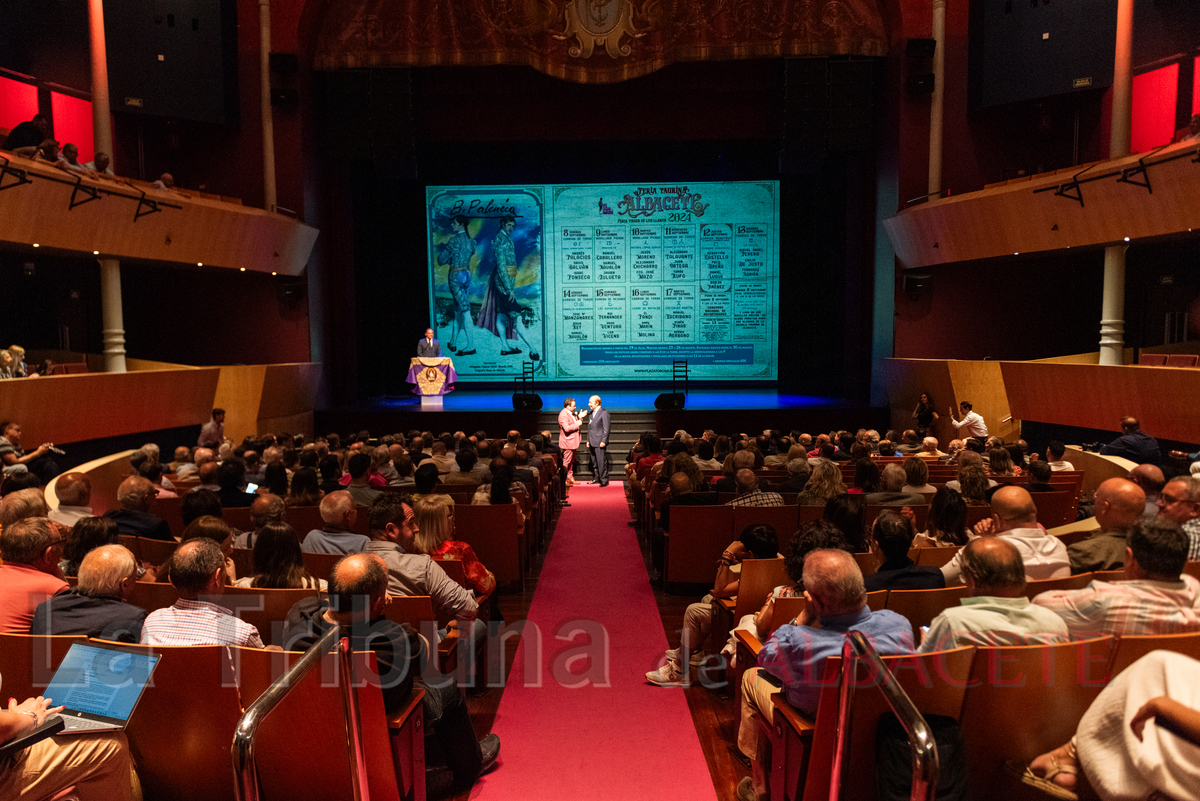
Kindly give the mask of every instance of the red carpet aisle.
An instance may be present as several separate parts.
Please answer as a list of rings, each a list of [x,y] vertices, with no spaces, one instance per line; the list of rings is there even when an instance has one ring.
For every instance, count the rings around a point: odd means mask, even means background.
[[[646,685],[644,673],[653,669],[667,645],[634,530],[626,525],[628,515],[622,486],[615,481],[611,487],[576,485],[570,495],[572,506],[563,510],[527,619],[540,629],[540,686],[527,686],[523,674],[524,661],[536,638],[528,628],[523,636],[492,729],[502,740],[500,766],[476,785],[470,798],[486,801],[558,801],[671,798],[699,801],[717,798],[682,689]],[[596,624],[608,633],[608,686],[566,687],[572,680],[552,667],[588,641],[582,637],[568,643],[555,635]],[[603,642],[595,642],[590,651],[604,654]],[[581,660],[574,673],[587,672],[587,660]]]

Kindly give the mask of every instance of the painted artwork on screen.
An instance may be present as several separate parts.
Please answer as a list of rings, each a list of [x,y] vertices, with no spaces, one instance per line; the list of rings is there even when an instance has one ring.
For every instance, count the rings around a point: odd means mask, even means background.
[[[497,187],[427,187],[430,226],[431,310],[444,351],[453,358],[459,381],[509,379],[521,375],[522,361],[533,361],[539,380],[565,382],[581,380],[656,381],[671,379],[677,360],[685,360],[691,378],[740,382],[778,379],[779,257],[779,184],[770,180],[708,183],[556,184]]]
[[[443,354],[451,357],[460,376],[481,380],[506,379],[521,374],[523,362],[532,362],[539,373],[545,375],[546,322],[541,239],[543,214],[542,188],[496,187],[490,188],[432,188],[428,190],[431,309],[436,337],[442,341]]]

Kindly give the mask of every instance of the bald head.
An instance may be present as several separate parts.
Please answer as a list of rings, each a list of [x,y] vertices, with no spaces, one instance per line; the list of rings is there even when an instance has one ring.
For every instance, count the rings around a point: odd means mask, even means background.
[[[101,545],[87,553],[79,566],[78,589],[81,595],[96,597],[112,597],[125,599],[133,589],[137,578],[137,564],[134,555],[125,547],[117,544]]]
[[[682,472],[677,472],[672,475],[669,480],[671,493],[671,497],[677,497],[692,492],[691,480],[687,474]]]
[[[346,622],[356,617],[368,619],[375,616],[377,610],[381,610],[389,580],[387,566],[378,555],[363,553],[347,555],[337,562],[330,577],[329,594],[332,608],[330,613],[339,621]]]
[[[738,494],[746,494],[755,491],[758,487],[758,479],[753,470],[744,468],[736,471],[735,480]]]
[[[1130,470],[1127,477],[1131,481],[1143,489],[1147,497],[1154,497],[1162,490],[1165,484],[1165,478],[1160,468],[1154,465],[1144,464]]]
[[[80,472],[70,472],[60,476],[55,485],[55,491],[60,504],[71,506],[88,506],[90,502],[91,484],[87,476]]]
[[[1017,486],[1005,486],[1000,488],[993,494],[991,502],[991,511],[998,519],[997,533],[1018,528],[1028,528],[1037,526],[1037,510],[1029,491]]]
[[[250,521],[256,528],[260,528],[270,523],[276,523],[283,522],[286,507],[283,499],[274,494],[266,493],[255,498],[250,507]]]
[[[1101,529],[1128,528],[1142,516],[1145,510],[1146,500],[1145,492],[1134,482],[1121,478],[1112,478],[1103,482],[1097,489],[1095,495],[1095,517]]]
[[[197,472],[201,483],[206,484],[213,484],[217,483],[217,476],[220,466],[215,460],[210,460],[200,465]]]
[[[209,448],[199,448],[195,451],[194,462],[198,467],[207,462],[211,462],[215,460],[213,451]]]
[[[997,537],[982,537],[972,541],[962,549],[960,561],[969,596],[992,596],[1016,598],[1022,595],[1026,585],[1025,566],[1019,550],[1008,540]]]

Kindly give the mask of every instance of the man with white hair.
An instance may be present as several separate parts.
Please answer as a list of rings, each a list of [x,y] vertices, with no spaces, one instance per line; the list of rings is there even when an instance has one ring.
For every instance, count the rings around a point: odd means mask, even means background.
[[[193,455],[193,462],[181,465],[177,471],[177,477],[181,479],[198,472],[201,466],[206,463],[215,461],[214,453],[212,449],[205,447],[197,447]]]
[[[19,520],[35,517],[47,517],[48,509],[42,490],[32,487],[13,492],[3,498],[0,502],[0,526],[5,527]]]
[[[354,498],[348,491],[341,490],[330,493],[323,498],[319,507],[320,514],[325,525],[323,529],[314,529],[306,535],[301,545],[301,551],[312,553],[347,554],[362,552],[370,542],[370,538],[355,532],[354,528],[357,518],[357,513]]]
[[[61,635],[82,635],[120,642],[136,643],[140,641],[142,625],[146,616],[146,611],[127,602],[135,588],[138,575],[136,558],[128,549],[119,544],[98,546],[85,556],[80,566],[77,586],[43,602],[35,609],[30,631],[34,634]]]
[[[938,450],[939,441],[933,436],[926,436],[922,441],[921,446],[921,450],[913,455],[926,459],[937,460],[948,455]]]

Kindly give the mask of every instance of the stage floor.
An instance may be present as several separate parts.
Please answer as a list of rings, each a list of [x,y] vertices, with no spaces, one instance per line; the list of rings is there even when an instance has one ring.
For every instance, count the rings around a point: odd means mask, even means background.
[[[814,408],[845,406],[847,402],[836,399],[785,393],[770,389],[698,389],[688,392],[685,408],[689,411]],[[399,397],[393,396],[371,399],[365,404],[373,410],[402,410],[406,412],[499,412],[512,410],[512,392],[499,390],[457,389],[444,397],[442,409],[422,409],[418,396]],[[653,412],[658,390],[605,389],[599,392],[605,407],[613,412]],[[564,397],[574,397],[578,407],[585,407],[590,394],[570,392],[556,388],[551,392],[539,391],[544,403],[543,411],[558,411]]]

